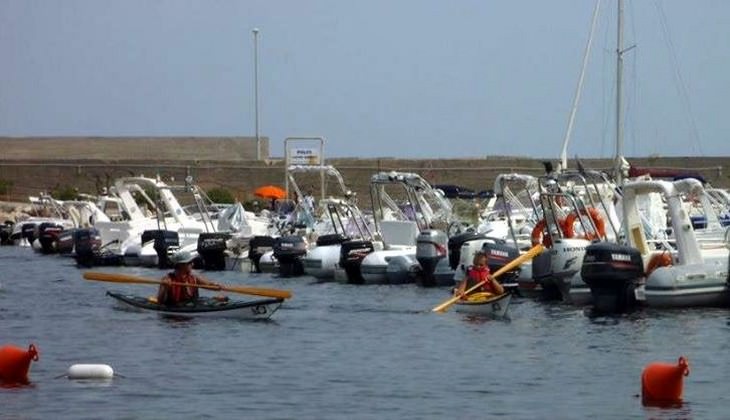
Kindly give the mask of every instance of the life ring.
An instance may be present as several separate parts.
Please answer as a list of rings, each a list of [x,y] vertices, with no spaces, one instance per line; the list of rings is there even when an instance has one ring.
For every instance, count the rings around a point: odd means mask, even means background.
[[[552,243],[551,237],[547,231],[547,223],[545,218],[538,220],[538,222],[532,230],[531,237],[532,247],[541,243],[546,247],[551,247]],[[558,220],[558,224],[564,232],[564,220]]]
[[[606,234],[605,229],[605,222],[599,211],[595,208],[591,207],[586,209],[581,209],[580,214],[587,215],[590,217],[596,230],[595,232],[585,232],[580,238],[591,240],[603,238]],[[566,217],[563,229],[564,233],[567,238],[571,238],[575,237],[574,223],[579,217],[579,212],[572,212]]]
[[[650,259],[646,269],[646,275],[647,277],[656,269],[660,267],[672,266],[672,257],[670,253],[665,251],[661,253],[653,255]]]

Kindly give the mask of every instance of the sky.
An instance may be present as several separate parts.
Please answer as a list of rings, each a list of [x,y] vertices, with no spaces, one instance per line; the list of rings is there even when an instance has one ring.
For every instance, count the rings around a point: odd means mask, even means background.
[[[254,28],[258,28],[258,110],[260,135],[271,138],[271,156],[283,156],[285,137],[324,136],[326,157],[456,158],[494,156],[559,157],[590,31],[595,0],[242,0],[0,0],[0,136],[255,136]],[[730,156],[728,101],[730,97],[729,0],[626,0],[624,47],[636,46],[625,53],[624,84],[625,139],[624,156]],[[616,0],[602,0],[568,156],[611,157],[615,152]]]

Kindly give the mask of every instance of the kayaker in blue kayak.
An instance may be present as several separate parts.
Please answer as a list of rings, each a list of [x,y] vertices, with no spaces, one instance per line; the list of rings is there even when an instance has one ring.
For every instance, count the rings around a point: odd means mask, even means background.
[[[194,257],[189,251],[178,251],[170,257],[170,261],[174,264],[174,271],[167,274],[163,279],[158,291],[157,300],[157,304],[171,306],[180,305],[196,301],[199,296],[197,285],[203,285],[221,288],[219,284],[204,279],[192,273],[192,268]]]
[[[473,287],[480,282],[484,282],[481,286],[470,292],[469,295],[476,293],[483,292],[491,293],[497,295],[504,293],[504,287],[495,279],[491,277],[488,265],[488,257],[486,253],[482,252],[477,252],[474,257],[472,266],[467,269],[465,277],[456,289],[456,294],[463,297],[466,296],[465,292]]]

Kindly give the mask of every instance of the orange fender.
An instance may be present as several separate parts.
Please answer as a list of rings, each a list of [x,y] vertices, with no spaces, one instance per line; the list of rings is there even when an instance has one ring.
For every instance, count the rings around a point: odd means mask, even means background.
[[[683,390],[683,377],[688,376],[690,371],[687,359],[683,356],[680,356],[677,364],[655,362],[651,363],[644,368],[641,378],[642,388],[642,404],[647,405],[668,405],[681,403]]]
[[[646,271],[646,276],[649,276],[655,269],[660,267],[671,266],[673,262],[672,261],[672,257],[669,253],[665,251],[660,254],[656,254],[652,256],[647,265]]]
[[[31,343],[27,351],[21,348],[9,345],[0,347],[0,384],[5,385],[24,385],[29,383],[28,372],[30,368],[31,361],[39,361],[38,353],[34,345]]]
[[[592,207],[585,209],[581,209],[580,214],[586,215],[590,217],[596,229],[596,232],[586,232],[582,238],[589,240],[592,240],[605,237],[605,222],[599,211]],[[574,224],[579,216],[579,212],[572,212],[566,217],[564,225],[564,233],[567,238],[573,238],[575,235]]]

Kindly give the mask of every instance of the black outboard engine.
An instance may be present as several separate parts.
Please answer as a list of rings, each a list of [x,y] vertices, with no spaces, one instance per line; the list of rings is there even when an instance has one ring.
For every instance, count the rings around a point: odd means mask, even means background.
[[[60,234],[65,229],[61,225],[51,222],[45,222],[40,224],[38,231],[39,231],[39,235],[38,239],[41,246],[41,252],[45,254],[49,254],[57,252],[56,245],[57,240]]]
[[[449,243],[446,233],[438,230],[429,230],[422,231],[417,237],[416,242],[416,258],[421,267],[420,274],[418,281],[423,286],[430,287],[440,285],[445,282],[448,284],[453,284],[453,270],[448,270],[449,266],[437,268],[440,263],[442,266],[448,264],[447,258],[449,251],[447,247]]]
[[[474,232],[466,232],[452,237],[448,239],[448,249],[449,265],[454,271],[458,267],[461,256],[461,248],[464,243],[468,241],[475,240],[485,239],[486,235]]]
[[[294,235],[289,235],[276,238],[273,248],[273,255],[279,263],[279,272],[282,277],[300,276],[304,274],[302,257],[306,254],[307,250],[306,243],[302,237]]]
[[[337,245],[349,240],[350,238],[344,235],[339,233],[333,234],[327,234],[318,236],[316,242],[316,246],[324,246]]]
[[[340,253],[339,265],[344,269],[347,275],[348,283],[355,284],[363,284],[364,280],[361,274],[360,268],[363,260],[368,254],[374,251],[374,247],[371,241],[361,240],[351,240],[342,243]]]
[[[26,239],[31,246],[37,237],[38,231],[38,227],[33,223],[24,223],[21,228],[21,239]]]
[[[482,251],[488,255],[488,266],[491,273],[494,273],[502,268],[515,259],[520,255],[519,251],[515,246],[511,245],[505,240],[496,238],[486,238],[490,239],[482,245]],[[517,282],[520,272],[519,266],[501,275],[498,280],[507,290],[516,290],[518,285]]]
[[[158,258],[158,268],[168,268],[172,267],[168,254],[168,250],[179,247],[179,237],[177,232],[165,230],[147,230],[142,233],[141,240],[143,245],[151,241],[154,241],[154,248]]]
[[[121,265],[123,261],[123,257],[104,249],[101,237],[97,229],[93,228],[84,228],[75,230],[74,239],[75,257],[77,265],[85,267],[102,266],[114,266]]]
[[[635,289],[642,283],[644,276],[643,261],[638,250],[629,246],[605,242],[600,242],[589,245],[586,250],[581,271],[581,275],[584,281],[590,288],[594,303],[594,310],[603,313],[609,313],[624,312],[637,306],[637,301],[635,295]]]
[[[259,263],[262,256],[273,248],[275,240],[269,236],[255,236],[251,238],[249,245],[249,257],[252,262],[251,267],[252,271],[257,273],[261,273]]]
[[[0,227],[0,245],[12,245],[13,241],[12,242],[11,236],[14,226],[14,221],[6,220]]]
[[[203,268],[207,270],[226,270],[225,250],[227,249],[226,242],[230,237],[230,233],[202,233],[198,236],[197,249],[198,253],[203,261]]]

